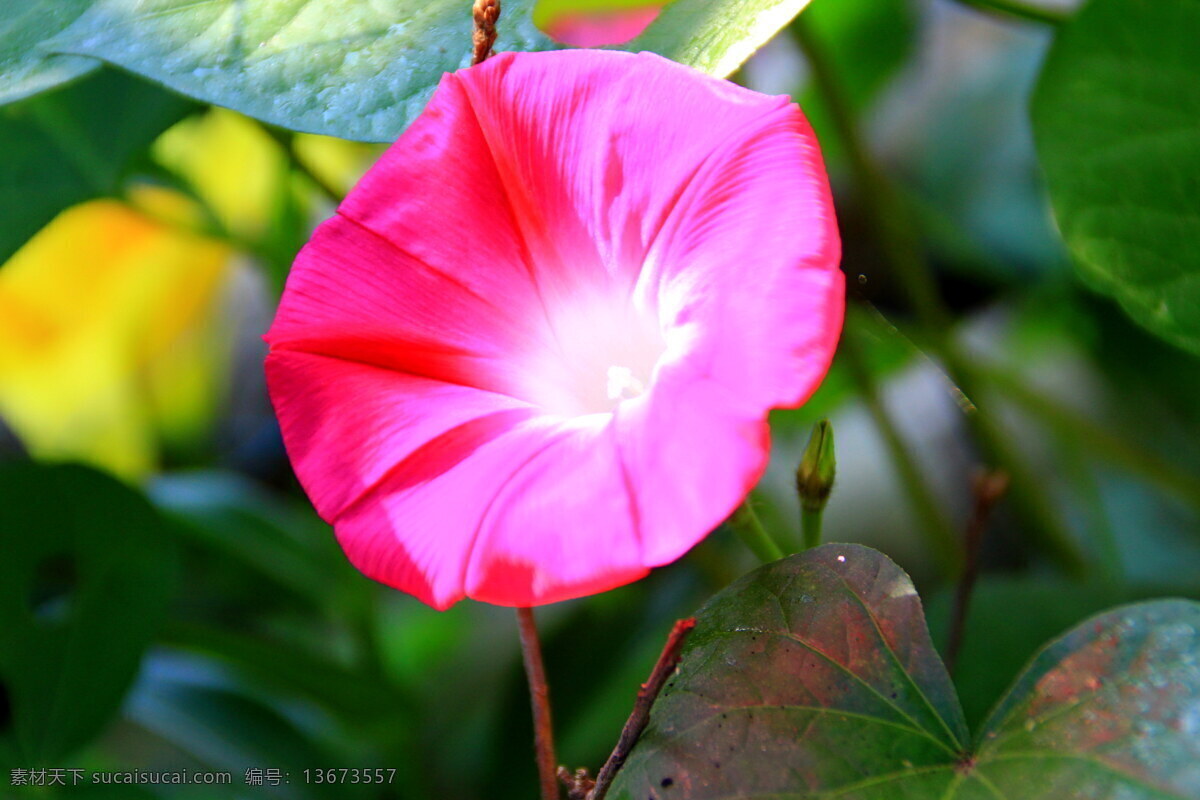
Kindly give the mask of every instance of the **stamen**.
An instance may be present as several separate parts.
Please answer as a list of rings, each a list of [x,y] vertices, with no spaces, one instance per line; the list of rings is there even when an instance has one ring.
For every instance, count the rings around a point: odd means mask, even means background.
[[[607,396],[609,400],[615,402],[636,397],[644,392],[646,386],[633,373],[629,367],[614,365],[607,368]]]

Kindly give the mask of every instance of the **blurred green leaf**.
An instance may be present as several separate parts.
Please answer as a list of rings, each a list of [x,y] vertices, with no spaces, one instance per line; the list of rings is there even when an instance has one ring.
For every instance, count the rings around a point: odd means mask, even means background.
[[[149,488],[150,498],[164,511],[181,523],[188,538],[214,551],[252,567],[256,572],[322,606],[334,600],[330,590],[335,578],[352,578],[365,588],[370,586],[348,564],[336,545],[330,528],[313,514],[286,506],[236,474],[214,471],[195,471],[161,476]]]
[[[1038,654],[971,746],[953,688],[930,641],[916,593],[908,576],[882,554],[857,545],[830,544],[758,569],[712,599],[701,611],[676,675],[654,705],[649,726],[619,776],[611,797],[627,800],[684,796],[691,798],[907,798],[911,800],[1002,797],[1054,800],[1065,797],[1184,798],[1200,791],[1200,739],[1194,736],[1200,691],[1200,604],[1170,600],[1126,607],[1089,620]]]
[[[0,109],[0,141],[4,142],[5,156],[0,162],[0,254],[0,265],[59,212],[71,205],[96,197],[119,194],[121,177],[140,153],[165,129],[183,117],[194,106],[145,82],[108,69],[69,87]]]
[[[174,583],[176,568],[174,541],[167,525],[141,495],[101,473],[80,467],[11,464],[0,467],[0,624],[0,678],[12,712],[11,723],[0,722],[0,759],[20,757],[26,765],[45,764],[67,755],[97,734],[117,709],[137,671],[143,650],[161,623]]]
[[[1181,347],[1200,355],[1200,217],[1200,53],[1195,34],[1200,28],[1200,3],[1195,0],[1092,0],[1059,34],[1045,64],[1032,104],[1034,132],[1057,220],[1082,277],[1099,290],[1116,298],[1137,322]]]
[[[363,786],[305,783],[303,770],[347,766],[341,755],[328,753],[290,719],[259,699],[226,687],[205,685],[186,676],[156,669],[134,696],[130,716],[138,723],[198,759],[212,769],[231,773],[233,788],[228,792],[230,796],[295,798],[334,797],[362,797],[366,793]],[[276,769],[288,775],[287,785],[246,787],[246,774],[249,769]]]
[[[49,89],[78,77],[98,67],[100,63],[90,58],[47,54],[38,47],[40,43],[61,31],[77,18],[90,4],[92,0],[25,0],[0,4],[0,106]]]
[[[442,74],[470,64],[472,20],[470,4],[452,0],[390,0],[368,3],[346,3],[341,0],[278,0],[269,4],[246,4],[238,0],[154,0],[134,5],[122,0],[94,0],[87,12],[46,46],[56,51],[96,57],[143,75],[185,95],[233,109],[286,128],[365,141],[393,141],[423,108]],[[556,46],[535,27],[531,19],[532,0],[510,0],[504,4],[496,51],[547,50]]]
[[[214,658],[285,693],[316,701],[329,711],[357,724],[385,715],[397,714],[412,704],[400,690],[374,677],[358,674],[329,659],[274,640],[232,632],[216,627],[174,621],[165,631],[161,641],[178,648]]]
[[[856,110],[865,107],[907,59],[913,49],[916,21],[909,0],[813,0],[802,18],[812,35],[819,37],[842,84],[847,100]],[[801,103],[807,115],[812,116],[814,107],[821,105],[817,92],[811,89],[805,93]],[[822,106],[821,113],[828,113]]]

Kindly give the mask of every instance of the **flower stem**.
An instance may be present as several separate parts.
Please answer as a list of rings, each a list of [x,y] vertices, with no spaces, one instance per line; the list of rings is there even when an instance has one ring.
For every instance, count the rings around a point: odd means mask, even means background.
[[[960,4],[980,10],[1004,15],[1028,21],[1056,26],[1062,25],[1069,21],[1070,16],[1064,12],[1022,2],[1018,0],[956,0]]]
[[[821,545],[823,510],[814,510],[807,508],[801,508],[801,524],[803,535],[803,549],[811,549]]]
[[[749,549],[764,563],[770,563],[784,558],[785,554],[778,544],[768,533],[750,503],[750,498],[747,498],[739,507],[730,518],[730,524]]]
[[[944,303],[932,271],[922,252],[916,234],[917,226],[888,178],[869,156],[851,110],[821,42],[809,29],[802,14],[789,27],[808,60],[816,87],[823,96],[846,153],[867,216],[870,221],[886,261],[908,296],[907,301],[915,313],[924,343],[943,366],[950,380],[968,398],[977,398],[975,366],[960,351],[951,334],[954,321]],[[1045,489],[1011,448],[1010,441],[994,420],[971,405],[965,420],[986,461],[1010,475],[1014,509],[1025,523],[1024,527],[1048,555],[1073,574],[1081,574],[1087,566],[1079,547],[1062,523]]]
[[[536,755],[542,800],[558,800],[559,795],[556,771],[556,763],[549,692],[538,634],[532,609],[527,607],[521,607],[516,609],[524,666],[530,690],[534,725]]]

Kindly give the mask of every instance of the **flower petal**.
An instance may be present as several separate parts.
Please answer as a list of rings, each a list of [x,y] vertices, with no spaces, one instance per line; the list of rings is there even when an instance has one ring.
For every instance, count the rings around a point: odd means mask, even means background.
[[[506,427],[537,412],[525,403],[506,396],[334,358],[300,352],[275,350],[268,356],[266,368],[271,394],[289,455],[299,479],[323,519],[335,524],[342,512],[433,441],[457,429],[462,437],[464,425],[479,420],[502,421]],[[473,445],[493,432],[491,428],[475,426]]]
[[[742,413],[736,388],[722,386],[705,375],[695,373],[687,362],[661,365],[653,391],[619,406],[614,423],[623,468],[632,491],[642,543],[642,563],[648,567],[663,565],[680,557],[730,515],[756,483],[766,468],[769,450],[769,433],[764,414],[749,416]]]
[[[611,414],[596,414],[574,419],[560,426],[541,449],[506,482],[490,508],[473,551],[466,579],[467,594],[472,598],[505,606],[527,606],[569,599],[621,586],[645,575],[636,517],[613,431]]]
[[[274,322],[266,338],[273,350],[295,350],[331,356],[449,382],[508,393],[520,384],[510,353],[535,347],[536,333],[521,313],[521,300],[497,288],[491,295],[480,294],[456,275],[439,272],[349,218],[336,216],[322,224],[297,258]]]
[[[737,392],[739,410],[748,417],[761,418],[769,408],[798,406],[811,395],[829,367],[842,326],[844,282],[839,268],[840,246],[828,184],[811,129],[795,105],[781,108],[708,159],[686,191],[651,251],[635,292],[643,302],[655,306],[668,335],[668,349],[717,383]]]
[[[464,597],[466,574],[484,519],[505,482],[552,441],[553,423],[542,419],[523,418],[519,410],[484,418],[447,431],[410,456],[357,502],[346,508],[335,524],[336,535],[351,562],[370,578],[410,593],[435,608],[443,610]]]
[[[632,283],[663,223],[697,169],[718,148],[761,117],[786,106],[786,98],[768,97],[704,75],[653,54],[610,51],[568,51],[540,54],[531,59],[506,52],[451,77],[465,92],[507,195],[514,220],[529,249],[544,300],[552,307],[583,282],[616,280]]]
[[[444,79],[425,113],[375,166],[299,257],[271,334],[270,387],[297,472],[354,564],[369,575],[442,609],[465,595],[508,606],[548,603],[617,586],[683,554],[735,508],[766,468],[768,410],[802,403],[828,367],[841,326],[843,285],[829,188],[811,131],[795,105],[745,90],[649,54],[573,51],[501,55]]]

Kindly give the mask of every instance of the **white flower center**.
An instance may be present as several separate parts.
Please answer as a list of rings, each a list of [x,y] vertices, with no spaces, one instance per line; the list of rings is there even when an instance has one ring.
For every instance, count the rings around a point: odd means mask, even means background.
[[[652,385],[655,367],[666,346],[655,315],[636,308],[627,297],[588,297],[575,299],[551,317],[551,343],[541,352],[532,355],[525,370],[526,395],[550,412],[567,416],[612,412],[620,403],[643,395]]]

